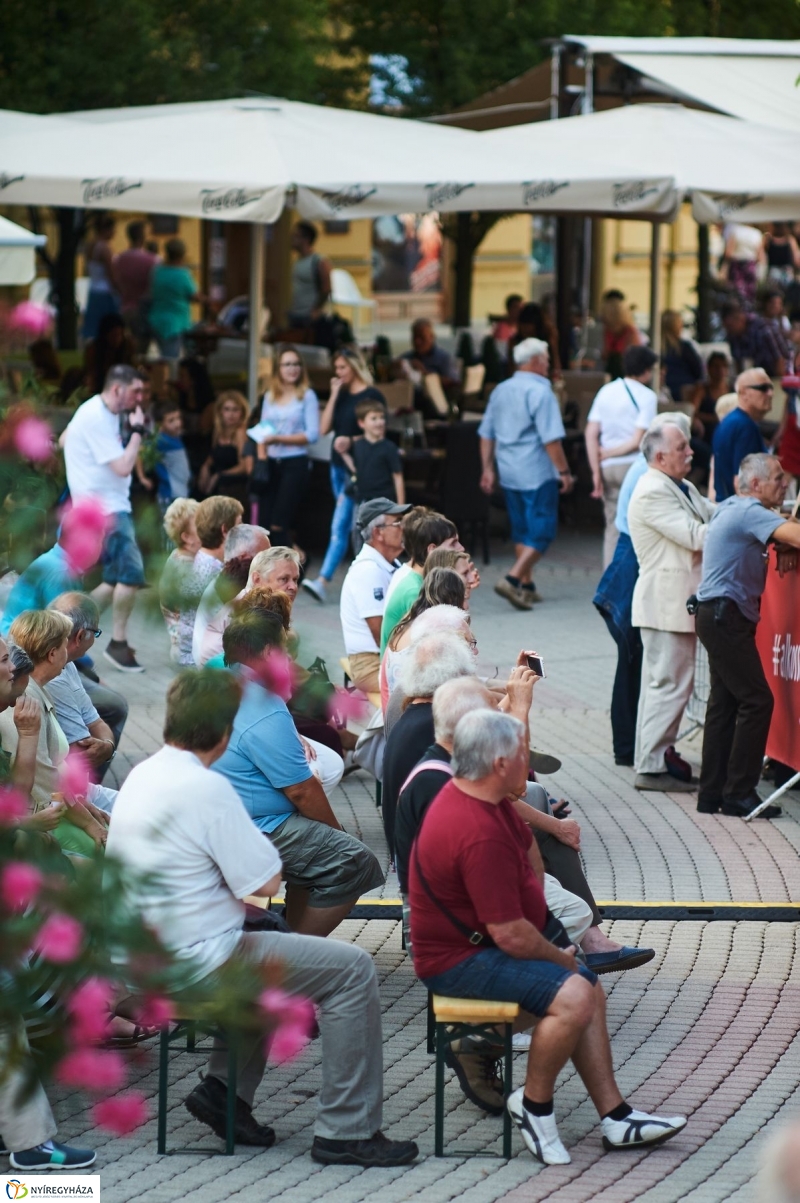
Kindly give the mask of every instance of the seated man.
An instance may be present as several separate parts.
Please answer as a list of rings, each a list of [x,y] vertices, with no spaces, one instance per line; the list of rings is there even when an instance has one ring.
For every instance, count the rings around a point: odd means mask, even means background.
[[[374,965],[367,952],[346,943],[275,932],[243,932],[246,896],[269,897],[280,887],[281,859],[269,838],[259,835],[233,788],[210,769],[225,751],[240,699],[240,688],[229,673],[184,671],[169,684],[163,750],[133,769],[120,792],[109,835],[108,852],[140,877],[135,899],[143,916],[177,958],[192,966],[186,976],[199,984],[235,955],[262,964],[280,962],[282,988],[312,1001],[318,1009],[322,1046],[322,1085],[311,1156],[315,1161],[366,1166],[408,1164],[419,1152],[414,1142],[391,1142],[380,1133],[383,1081],[380,1002]],[[268,1148],[276,1140],[274,1130],[258,1123],[252,1113],[253,1099],[266,1065],[263,1035],[239,1038],[236,1141]],[[205,1077],[186,1099],[187,1110],[222,1136],[225,1132],[228,1051],[216,1044]]]
[[[442,416],[426,394],[423,383],[425,377],[432,374],[439,376],[444,389],[458,384],[458,370],[452,356],[437,344],[435,330],[430,320],[426,318],[417,318],[411,326],[411,336],[412,348],[400,355],[399,366],[403,374],[415,384],[414,399],[415,408],[422,410],[425,416],[434,419]]]
[[[266,588],[285,593],[292,605],[296,597],[300,571],[300,556],[293,548],[271,546],[265,528],[255,526],[246,528],[252,533],[240,562],[243,568],[246,556],[251,556],[245,585],[232,596],[227,596],[232,579],[227,567],[210,587],[220,605],[211,613],[202,640],[200,654],[197,666],[203,667],[222,653],[222,635],[231,617],[233,601],[244,597],[251,589]]]
[[[222,636],[227,665],[236,665],[243,684],[243,696],[227,750],[215,766],[215,772],[229,779],[258,828],[270,838],[282,857],[286,887],[286,917],[294,931],[325,937],[345,918],[360,895],[383,884],[385,878],[373,853],[360,841],[343,831],[320,783],[312,771],[284,700],[291,690],[288,657],[284,650],[284,632],[279,618],[275,614],[252,611],[234,617]]]
[[[532,1034],[525,1085],[509,1095],[506,1105],[529,1150],[544,1164],[566,1164],[571,1160],[559,1137],[552,1106],[556,1077],[571,1058],[599,1113],[605,1148],[633,1149],[660,1143],[678,1134],[687,1122],[683,1117],[662,1118],[635,1110],[623,1100],[614,1078],[604,993],[593,973],[576,960],[574,945],[560,949],[543,935],[549,917],[535,857],[531,858],[533,836],[507,800],[523,792],[528,772],[529,751],[524,724],[509,715],[479,711],[461,717],[454,734],[452,764],[454,776],[428,808],[412,851],[409,884],[415,971],[429,990],[447,996],[515,1001],[539,1020]]]

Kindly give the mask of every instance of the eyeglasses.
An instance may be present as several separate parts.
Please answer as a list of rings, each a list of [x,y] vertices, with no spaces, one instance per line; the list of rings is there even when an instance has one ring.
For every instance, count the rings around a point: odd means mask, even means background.
[[[763,383],[757,385],[745,386],[751,391],[758,391],[762,393],[773,392],[775,387],[770,383]]]
[[[283,368],[295,368],[300,369],[304,365],[299,361],[288,361],[282,360],[280,366]]]
[[[398,527],[402,526],[402,521],[395,521],[393,522],[389,522],[383,523],[379,529],[385,529],[394,527]]]

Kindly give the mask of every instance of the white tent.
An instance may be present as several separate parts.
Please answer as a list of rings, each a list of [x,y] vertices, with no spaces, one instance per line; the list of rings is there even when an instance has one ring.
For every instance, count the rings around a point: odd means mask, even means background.
[[[36,235],[0,216],[0,285],[27,285],[35,278],[35,248],[47,243],[44,235]]]

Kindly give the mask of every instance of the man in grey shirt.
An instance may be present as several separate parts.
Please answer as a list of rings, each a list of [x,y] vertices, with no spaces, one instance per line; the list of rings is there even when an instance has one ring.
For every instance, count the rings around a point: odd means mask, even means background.
[[[745,456],[738,473],[738,493],[719,504],[710,522],[703,558],[703,575],[697,594],[696,632],[709,657],[711,687],[706,716],[697,811],[745,817],[760,801],[757,791],[773,708],[773,698],[754,639],[767,572],[766,546],[771,540],[800,548],[800,523],[772,511],[782,503],[788,482],[777,457],[761,453]],[[770,805],[760,817],[778,817],[782,808]]]

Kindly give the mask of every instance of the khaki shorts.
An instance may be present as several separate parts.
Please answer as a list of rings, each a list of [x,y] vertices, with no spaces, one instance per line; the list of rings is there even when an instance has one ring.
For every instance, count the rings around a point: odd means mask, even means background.
[[[385,879],[377,859],[369,848],[352,835],[295,813],[268,835],[280,854],[283,864],[282,875],[286,883],[309,892],[309,907],[320,908],[340,906],[383,884]]]
[[[380,688],[379,678],[380,666],[380,653],[376,652],[358,653],[349,656],[351,677],[353,685],[365,692],[378,692]]]

